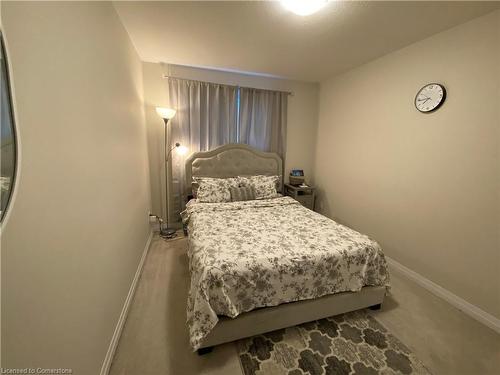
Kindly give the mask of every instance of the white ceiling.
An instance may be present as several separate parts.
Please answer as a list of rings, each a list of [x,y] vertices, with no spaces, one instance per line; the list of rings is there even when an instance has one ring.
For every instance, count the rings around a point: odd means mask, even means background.
[[[267,74],[299,80],[318,81],[342,72],[417,41],[498,8],[500,2],[403,1],[399,2],[351,2],[332,1],[316,14],[305,17],[298,16],[285,10],[278,1],[233,1],[217,2],[205,1],[153,2],[134,1],[113,3],[140,56],[144,61],[168,63]]]

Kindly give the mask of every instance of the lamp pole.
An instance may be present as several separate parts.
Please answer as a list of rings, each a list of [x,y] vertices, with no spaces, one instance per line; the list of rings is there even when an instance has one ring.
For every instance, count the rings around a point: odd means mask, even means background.
[[[169,194],[168,171],[168,163],[171,153],[175,148],[180,147],[180,143],[177,142],[173,147],[169,149],[167,154],[167,129],[168,119],[164,119],[165,125],[165,150],[166,154],[165,161],[165,178],[166,188],[165,192],[166,196],[166,228],[162,228],[162,226],[160,223],[160,236],[164,238],[173,238],[176,234],[176,230],[169,227]]]
[[[156,111],[159,116],[163,118],[164,122],[164,148],[165,156],[164,160],[165,166],[164,165],[165,173],[165,194],[166,214],[165,212],[167,226],[165,228],[163,225],[163,220],[160,220],[160,237],[167,239],[175,237],[177,231],[173,228],[169,228],[169,194],[168,167],[168,163],[172,150],[180,146],[180,143],[175,143],[174,147],[173,147],[167,151],[168,143],[168,124],[169,120],[175,116],[176,111],[172,109],[157,107]]]

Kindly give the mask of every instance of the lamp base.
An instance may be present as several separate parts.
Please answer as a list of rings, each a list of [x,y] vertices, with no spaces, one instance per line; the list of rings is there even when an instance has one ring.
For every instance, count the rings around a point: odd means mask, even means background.
[[[160,237],[164,238],[165,239],[170,239],[175,237],[176,235],[176,229],[172,228],[161,228],[159,233]]]

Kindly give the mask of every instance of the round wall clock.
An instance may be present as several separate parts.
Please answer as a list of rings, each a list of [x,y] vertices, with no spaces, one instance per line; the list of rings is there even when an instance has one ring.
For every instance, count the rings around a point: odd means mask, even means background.
[[[417,94],[415,98],[415,106],[420,112],[424,113],[428,113],[437,110],[444,102],[446,98],[446,92],[445,87],[441,85],[436,83],[430,83],[421,88]]]

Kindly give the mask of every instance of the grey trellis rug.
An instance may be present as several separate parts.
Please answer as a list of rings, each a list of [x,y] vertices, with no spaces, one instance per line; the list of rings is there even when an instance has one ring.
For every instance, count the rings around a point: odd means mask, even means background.
[[[361,310],[260,335],[238,341],[237,346],[241,365],[245,375],[318,375],[322,374],[331,375],[424,374],[431,374],[407,347],[387,331],[387,329],[365,311]]]

